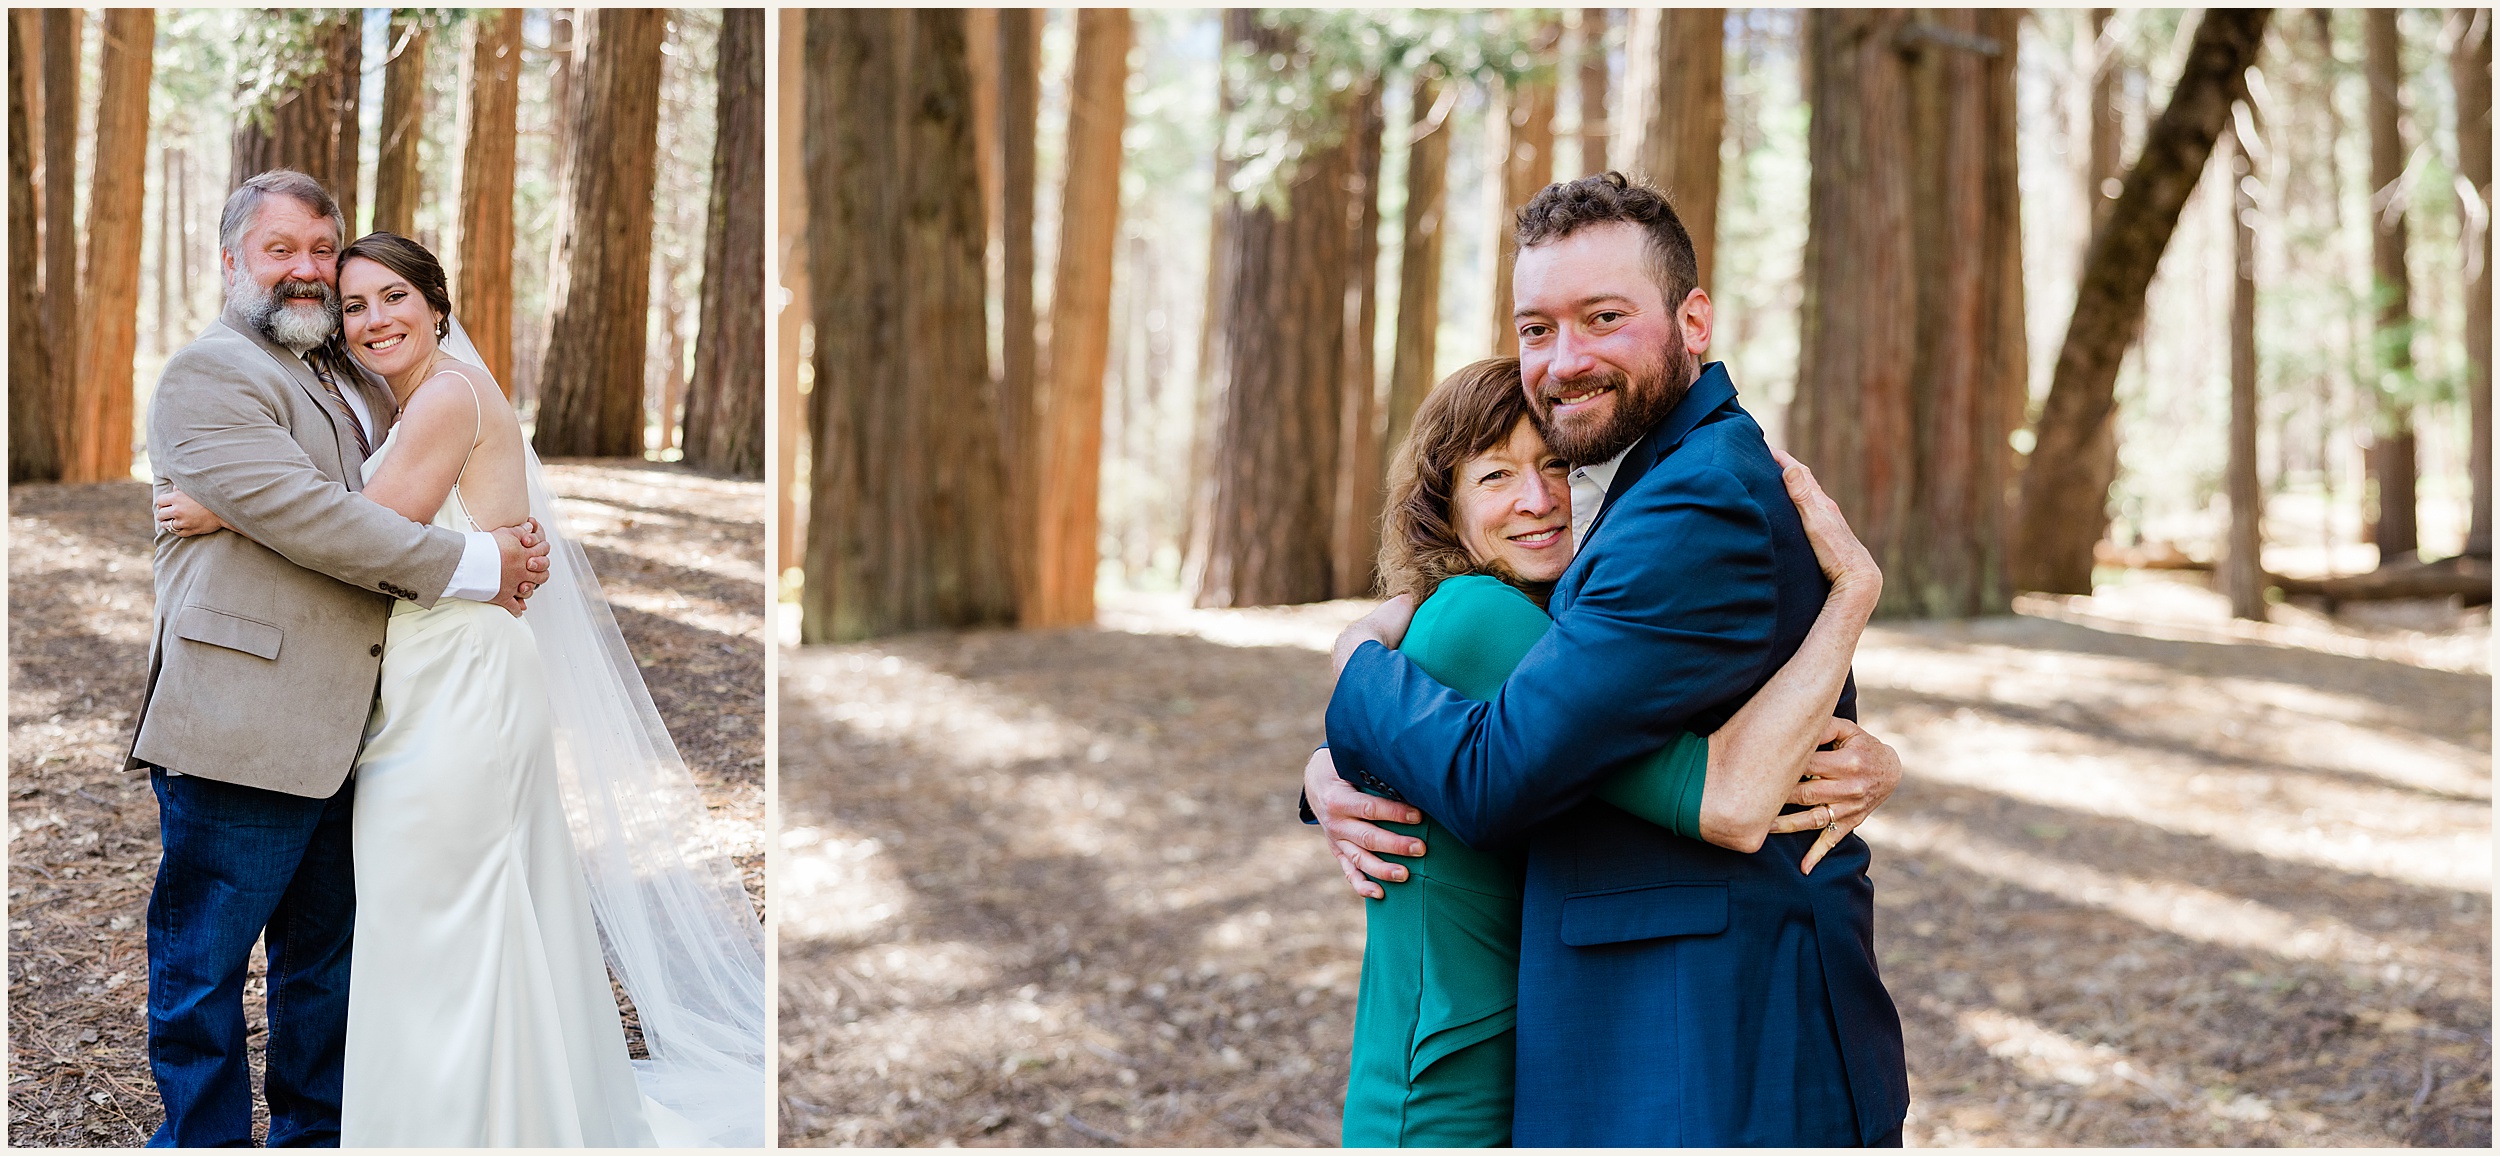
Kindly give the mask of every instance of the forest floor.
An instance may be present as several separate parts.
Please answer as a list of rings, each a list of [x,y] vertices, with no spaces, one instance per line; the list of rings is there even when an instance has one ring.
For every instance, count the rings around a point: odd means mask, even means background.
[[[138,482],[80,486],[22,485],[10,487],[9,606],[8,1141],[11,1146],[139,1146],[162,1120],[145,1047],[145,909],[158,859],[157,809],[147,777],[120,769],[144,683],[152,601],[147,493]],[[731,851],[759,911],[763,895],[763,486],[640,461],[585,460],[549,464],[549,482],[614,606],[621,629],[712,813],[714,838]],[[256,953],[246,997],[256,1071],[265,1034],[263,964]]]
[[[2489,1145],[2491,1138],[2492,799],[2488,612],[2430,605],[2358,625],[2279,607],[2277,625],[2229,624],[2206,590],[2152,581],[2087,599],[2026,599],[2021,616],[1875,627],[1856,663],[1867,724],[1903,753],[1906,782],[1872,823],[1880,963],[1904,1018],[1913,1094],[1911,1145]],[[790,649],[782,669],[781,1047],[783,1142],[812,1145],[1324,1145],[1336,1142],[1363,934],[1361,907],[1292,805],[1328,687],[1327,642],[1361,604],[1196,612],[1167,597],[1114,600],[1095,629],[927,633],[864,644]]]

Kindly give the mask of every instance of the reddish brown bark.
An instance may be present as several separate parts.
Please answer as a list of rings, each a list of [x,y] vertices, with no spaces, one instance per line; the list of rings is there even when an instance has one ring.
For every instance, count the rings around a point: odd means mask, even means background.
[[[1502,194],[1502,208],[1495,221],[1497,254],[1491,326],[1495,356],[1511,356],[1517,354],[1517,333],[1513,319],[1512,272],[1516,256],[1514,213],[1552,181],[1555,166],[1553,122],[1557,96],[1555,82],[1548,73],[1507,87],[1489,133]],[[1530,54],[1539,60],[1550,59],[1560,38],[1560,24],[1549,18],[1531,31]]]
[[[433,30],[413,13],[403,16],[395,9],[389,25],[375,183],[373,229],[413,236],[416,209],[422,193],[419,151],[425,117],[426,64]]]
[[[149,89],[153,63],[155,16],[153,9],[108,9],[105,17],[90,211],[87,218],[88,249],[81,287],[81,330],[76,352],[76,391],[71,399],[70,434],[63,457],[63,481],[94,482],[129,478],[135,430],[133,377],[146,178]]]
[[[1354,169],[1348,223],[1353,235],[1346,303],[1345,359],[1340,385],[1338,468],[1334,489],[1332,543],[1332,592],[1339,598],[1361,597],[1372,593],[1385,482],[1374,353],[1377,321],[1375,282],[1378,261],[1379,193],[1384,123],[1378,80],[1367,80],[1355,104],[1351,131]]]
[[[2268,11],[2210,9],[2201,17],[2168,106],[2152,126],[2107,221],[2096,233],[2085,259],[2077,296],[2022,483],[2012,560],[2016,588],[2065,593],[2091,593],[2092,549],[2106,527],[2106,500],[2111,479],[2088,449],[2114,415],[2113,391],[2120,360],[2144,312],[2144,295],[2180,213],[2229,114],[2229,105],[2259,47]]]
[[[455,308],[487,364],[508,395],[516,388],[512,362],[512,267],[514,244],[513,204],[516,156],[521,9],[502,9],[478,14],[468,22],[461,88],[463,96],[458,119],[461,147],[457,185],[460,197],[452,251],[451,287]]]
[[[699,468],[750,477],[763,476],[765,391],[763,314],[753,296],[764,274],[764,12],[759,9],[724,10],[719,41],[715,143],[694,372],[684,418],[684,460]]]
[[[1702,288],[1712,286],[1716,214],[1720,182],[1720,149],[1724,125],[1724,9],[1674,9],[1637,12],[1629,113],[1635,118],[1631,172],[1666,192],[1692,239]]]
[[[43,324],[43,291],[39,271],[39,209],[34,190],[34,157],[37,151],[28,96],[36,80],[27,64],[30,53],[26,33],[30,14],[12,11],[8,31],[8,146],[9,342],[8,359],[9,481],[50,480],[58,475],[59,466],[53,430],[54,391],[50,368],[50,350]]]
[[[1127,9],[1079,9],[1071,80],[1058,261],[1053,283],[1051,337],[1045,393],[1035,415],[1032,483],[1035,487],[1033,565],[1019,617],[1027,628],[1089,624],[1094,620],[1094,585],[1100,557],[1097,510],[1104,406],[1103,381],[1109,352],[1112,273],[1118,235],[1121,148],[1132,32]]]

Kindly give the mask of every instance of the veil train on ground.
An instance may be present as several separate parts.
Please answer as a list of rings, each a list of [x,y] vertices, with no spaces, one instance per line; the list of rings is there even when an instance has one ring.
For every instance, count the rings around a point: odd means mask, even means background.
[[[650,1059],[634,1061],[643,1093],[695,1131],[679,1142],[755,1148],[766,1143],[764,954],[762,927],[725,853],[704,835],[707,812],[695,783],[659,715],[582,549],[558,513],[537,456],[524,442],[530,512],[550,539],[550,572],[524,613],[546,670],[562,798],[608,965],[635,1008]],[[455,317],[443,351],[480,368],[486,364]]]

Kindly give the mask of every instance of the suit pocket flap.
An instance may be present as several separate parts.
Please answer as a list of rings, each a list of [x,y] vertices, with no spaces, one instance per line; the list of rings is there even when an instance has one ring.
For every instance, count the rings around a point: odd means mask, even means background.
[[[174,633],[181,638],[243,652],[274,661],[279,655],[284,632],[277,626],[195,605],[184,608],[174,624]]]
[[[1564,943],[1575,947],[1667,937],[1713,935],[1726,930],[1728,915],[1728,887],[1723,881],[1650,886],[1567,896],[1562,907],[1561,936]]]

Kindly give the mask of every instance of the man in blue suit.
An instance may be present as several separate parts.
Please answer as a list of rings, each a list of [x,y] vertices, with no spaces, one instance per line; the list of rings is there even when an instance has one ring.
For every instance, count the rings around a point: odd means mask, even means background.
[[[1413,607],[1396,601],[1351,627],[1338,643],[1339,678],[1327,715],[1329,748],[1315,757],[1304,786],[1350,876],[1403,877],[1370,853],[1422,851],[1365,819],[1411,819],[1407,807],[1347,788],[1337,777],[1383,784],[1478,848],[1525,843],[1529,852],[1520,977],[1514,1143],[1526,1145],[1897,1145],[1908,1099],[1899,1017],[1875,970],[1867,845],[1849,831],[1898,783],[1898,759],[1864,731],[1843,728],[1851,771],[1800,786],[1805,807],[1750,854],[1673,836],[1590,797],[1595,784],[1687,730],[1708,734],[1726,721],[1801,644],[1828,590],[1761,430],[1739,404],[1723,366],[1697,364],[1710,336],[1711,312],[1684,229],[1659,194],[1610,174],[1550,186],[1520,212],[1514,283],[1523,383],[1548,443],[1572,463],[1577,555],[1551,595],[1554,624],[1490,703],[1471,702],[1440,685],[1395,651]],[[1817,840],[1827,854],[1809,875],[1799,865]],[[1854,718],[1853,686],[1834,710]]]

